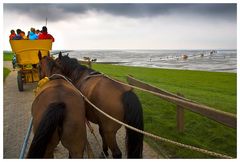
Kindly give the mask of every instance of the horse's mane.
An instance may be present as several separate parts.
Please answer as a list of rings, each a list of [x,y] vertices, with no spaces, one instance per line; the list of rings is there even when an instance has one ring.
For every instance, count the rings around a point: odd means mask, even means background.
[[[66,55],[67,56],[62,56],[61,61],[64,67],[67,71],[72,71],[76,70],[76,69],[80,71],[86,70],[89,69],[85,66],[80,64],[76,58],[70,58],[70,57]]]
[[[51,72],[52,70],[56,65],[54,61],[55,60],[50,59],[49,56],[44,56],[43,59],[47,59],[48,63],[47,65],[50,70]]]
[[[71,77],[72,80],[76,80],[80,79],[81,75],[82,77],[83,72],[88,71],[90,71],[88,72],[95,71],[85,66],[80,64],[79,61],[75,58],[70,58],[70,57],[66,55],[67,56],[62,56],[60,60],[61,60],[61,64],[63,69],[63,72],[66,76]]]
[[[45,56],[41,59],[47,59],[48,63],[47,62],[47,67],[52,73],[53,68],[55,67],[59,68],[59,67],[52,58],[48,56]]]

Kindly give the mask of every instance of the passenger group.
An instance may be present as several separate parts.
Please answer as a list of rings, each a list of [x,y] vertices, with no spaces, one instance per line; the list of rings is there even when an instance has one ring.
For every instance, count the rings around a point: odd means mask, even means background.
[[[39,30],[35,30],[35,28],[31,28],[29,32],[28,30],[28,35],[26,36],[24,31],[20,30],[22,29],[17,29],[16,32],[16,34],[14,30],[11,30],[10,33],[11,33],[9,37],[10,40],[29,40],[46,39],[52,39],[52,42],[54,42],[54,37],[50,34],[48,34],[47,29],[47,27],[45,26],[43,26],[41,31]]]

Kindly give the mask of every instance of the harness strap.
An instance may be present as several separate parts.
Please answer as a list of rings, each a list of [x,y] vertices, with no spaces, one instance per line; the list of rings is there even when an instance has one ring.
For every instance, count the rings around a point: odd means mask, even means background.
[[[38,82],[38,84],[37,88],[32,91],[35,93],[35,97],[36,97],[45,89],[49,87],[47,83],[49,83],[49,81],[57,79],[62,79],[68,82],[71,82],[71,79],[64,76],[60,74],[53,74],[49,77],[45,77]]]
[[[47,77],[51,80],[59,79],[63,79],[71,82],[73,81],[71,79],[60,74],[53,74],[49,77]]]
[[[85,76],[82,80],[82,82],[89,79],[90,78],[95,77],[104,76],[104,74],[100,74],[102,73],[98,74],[100,73],[92,75],[91,74],[87,76]]]

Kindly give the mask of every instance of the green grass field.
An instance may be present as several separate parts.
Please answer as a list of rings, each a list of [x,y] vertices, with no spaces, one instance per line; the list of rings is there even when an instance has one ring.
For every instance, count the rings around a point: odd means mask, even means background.
[[[4,75],[4,82],[6,78],[10,72],[10,70],[9,69],[4,67],[3,69]]]
[[[4,59],[3,57],[4,61],[12,61],[13,55],[14,54],[10,52],[8,53],[9,52],[4,52]]]
[[[9,52],[10,53],[6,52],[3,52],[3,60],[6,61],[12,61],[13,53]],[[3,72],[4,76],[4,78],[3,78],[5,82],[5,80],[6,78],[10,72],[10,70],[9,69],[4,67],[3,70],[4,74]]]
[[[119,80],[126,81],[126,76],[129,74],[138,79],[163,89],[175,93],[179,92],[187,98],[212,107],[217,109],[236,114],[237,94],[237,89],[236,91],[237,82],[236,73],[208,72],[201,71],[179,70],[160,69],[122,66],[94,64],[93,68]],[[220,153],[223,153],[235,157],[237,152],[236,137],[237,133],[235,129],[229,128],[207,118],[186,110],[185,111],[185,128],[183,133],[179,133],[176,128],[176,106],[157,97],[144,92],[136,91],[141,100],[144,111],[144,116],[145,130],[169,139],[199,147]],[[166,143],[157,141],[149,138],[144,139],[157,151],[164,156],[171,158],[215,158],[206,155],[185,149]]]

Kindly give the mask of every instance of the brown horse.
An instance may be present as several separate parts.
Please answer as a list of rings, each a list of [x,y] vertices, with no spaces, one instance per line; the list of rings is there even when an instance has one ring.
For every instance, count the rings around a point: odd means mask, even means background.
[[[61,78],[56,78],[46,83],[37,93],[36,97],[32,104],[33,129],[34,135],[30,148],[28,152],[27,158],[53,158],[54,149],[60,141],[64,147],[68,149],[70,157],[75,158],[82,158],[86,144],[87,137],[86,137],[85,114],[84,100],[83,99],[76,88],[68,83],[67,81]],[[39,71],[41,76],[50,76],[51,74],[56,72],[54,66],[54,62],[49,56],[45,56],[45,59],[41,58],[41,52],[39,55],[40,62]],[[47,62],[52,62],[48,65]]]
[[[58,59],[57,57],[56,62],[60,66],[64,75],[70,78],[74,84],[89,100],[103,111],[115,118],[128,124],[139,129],[143,130],[143,114],[141,104],[137,96],[133,93],[131,88],[127,87],[115,82],[91,69],[79,64],[77,60],[67,56],[63,56],[60,52]],[[116,139],[116,132],[120,129],[121,125],[106,117],[96,110],[86,102],[86,115],[88,120],[99,125],[99,131],[102,138],[103,144],[103,150],[106,156],[108,153],[108,147],[112,152],[113,158],[121,158],[122,154],[117,144]],[[130,158],[142,158],[143,140],[143,135],[129,129],[126,129],[126,133],[127,143],[126,141],[127,157]]]

